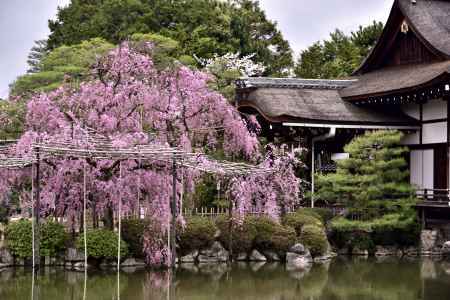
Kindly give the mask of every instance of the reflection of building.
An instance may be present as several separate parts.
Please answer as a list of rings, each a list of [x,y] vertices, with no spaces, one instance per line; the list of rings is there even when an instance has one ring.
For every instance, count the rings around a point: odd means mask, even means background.
[[[450,108],[447,104],[450,97],[450,1],[416,0],[395,0],[389,19],[377,44],[350,80],[316,80],[294,79],[256,78],[241,79],[238,83],[237,101],[239,109],[244,112],[257,112],[263,126],[263,132],[269,139],[280,138],[289,141],[302,142],[297,138],[302,136],[304,144],[315,145],[315,166],[329,166],[331,153],[342,152],[342,146],[355,135],[365,130],[387,128],[402,130],[407,134],[403,142],[411,148],[410,160],[411,182],[421,189],[448,189],[450,180],[449,171],[449,137],[448,116]]]

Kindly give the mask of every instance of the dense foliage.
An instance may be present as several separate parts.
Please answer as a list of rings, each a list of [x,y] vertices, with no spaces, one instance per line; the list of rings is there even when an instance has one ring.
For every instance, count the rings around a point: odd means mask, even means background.
[[[28,258],[32,257],[32,225],[30,221],[26,220],[21,220],[19,221],[10,223],[6,229],[6,234],[7,246],[11,251],[13,255],[22,258]],[[58,223],[50,221],[47,221],[41,225],[40,232],[41,237],[40,244],[40,252],[42,256],[51,256],[53,257],[62,252],[65,248],[65,244],[67,239],[67,235],[65,231],[64,226]]]
[[[323,227],[323,223],[321,221],[320,216],[316,214],[309,211],[304,211],[304,209],[301,209],[293,213],[286,215],[283,219],[283,224],[284,224],[295,229],[297,236],[300,236],[302,232],[303,227],[306,225],[314,225],[319,227]]]
[[[44,53],[39,58],[39,62],[34,61],[33,64],[32,72],[18,77],[10,88],[10,95],[29,96],[35,92],[50,91],[55,89],[61,86],[63,82],[78,85],[80,81],[85,80],[91,76],[90,69],[97,62],[98,58],[104,55],[114,47],[113,45],[100,38],[94,38],[94,39],[83,41],[79,44],[69,46],[63,45],[49,52]]]
[[[372,251],[375,245],[394,246],[399,246],[404,247],[417,245],[419,238],[420,227],[417,221],[416,213],[412,210],[401,214],[388,214],[370,221],[353,221],[342,218],[337,218],[331,222],[331,228],[332,232],[331,241],[340,248],[351,248],[366,249]]]
[[[222,245],[230,251],[230,241],[231,243],[231,249],[234,256],[236,256],[241,253],[249,253],[253,248],[253,242],[257,233],[255,227],[251,226],[251,224],[247,217],[242,224],[237,224],[236,222],[232,222],[231,226],[231,237],[230,234],[230,222],[227,216],[219,216],[215,221],[216,225],[220,232],[220,234],[218,238]]]
[[[367,133],[356,138],[343,149],[349,154],[350,158],[338,162],[336,174],[319,175],[317,179],[317,197],[329,202],[344,204],[353,213],[361,215],[368,220],[390,213],[395,213],[407,210],[413,203],[412,193],[413,189],[409,182],[408,166],[404,156],[409,150],[400,144],[403,134],[397,131],[386,131],[382,130]]]
[[[118,252],[118,237],[116,233],[112,231],[103,229],[89,230],[86,235],[87,241],[87,251],[88,257],[98,259],[108,259],[117,258]],[[121,257],[126,257],[128,254],[128,246],[122,239],[121,242],[120,253]],[[77,248],[84,251],[84,235],[82,234],[78,237],[77,244]]]
[[[296,241],[296,237],[295,230],[290,227],[284,226],[276,222],[272,219],[264,216],[250,216],[246,218],[247,226],[253,227],[256,233],[253,242],[253,247],[262,251],[267,250],[275,250],[281,252],[287,252],[290,246],[294,245]]]
[[[295,231],[297,240],[308,248],[313,256],[323,255],[327,251],[328,243],[324,222],[324,218],[314,209],[304,209],[302,208],[293,213],[286,215],[282,220],[285,225],[294,229]],[[319,210],[323,213],[325,211]]]
[[[215,239],[215,236],[217,231],[217,227],[211,219],[202,217],[191,217],[186,220],[186,225],[181,231],[178,242],[183,254],[187,254],[194,250],[200,250],[208,247],[212,245]]]
[[[257,1],[249,0],[239,0],[225,1],[211,0],[175,1],[159,0],[146,1],[142,0],[117,0],[103,1],[97,0],[89,1],[73,0],[68,6],[59,8],[56,20],[49,21],[50,34],[48,42],[48,48],[53,49],[63,45],[73,45],[92,38],[101,37],[114,44],[118,44],[136,33],[156,33],[170,38],[179,42],[183,53],[191,56],[195,54],[204,58],[211,58],[214,54],[223,55],[227,53],[238,53],[245,55],[256,53],[255,60],[268,66],[267,74],[280,74],[292,65],[292,54],[288,43],[277,28],[276,23],[269,21]]]
[[[319,175],[317,182],[318,189],[316,196],[331,203],[341,203],[347,208],[348,212],[347,218],[339,218],[331,221],[332,236],[331,240],[340,247],[346,247],[372,250],[375,245],[414,245],[418,239],[418,227],[415,211],[411,208],[415,201],[413,194],[413,188],[409,182],[409,175],[407,163],[405,159],[408,149],[400,144],[403,134],[397,131],[383,131],[369,132],[356,138],[345,147],[345,152],[349,153],[349,159],[338,162],[336,174]]]
[[[348,35],[339,30],[337,30],[330,34],[330,38],[322,42],[317,42],[302,52],[294,70],[296,75],[303,78],[321,78],[326,79],[347,77],[352,74],[361,63],[375,44],[383,29],[383,24],[380,22],[376,22],[366,27],[360,26],[358,30]]]
[[[313,256],[317,256],[325,254],[327,250],[328,246],[328,242],[326,233],[323,226],[319,226],[311,224],[303,226],[299,239],[302,244],[309,249]]]
[[[145,230],[149,227],[149,221],[144,219],[130,218],[122,220],[122,239],[127,243],[129,250],[130,255],[137,258],[140,258],[144,256],[143,249],[143,238]]]

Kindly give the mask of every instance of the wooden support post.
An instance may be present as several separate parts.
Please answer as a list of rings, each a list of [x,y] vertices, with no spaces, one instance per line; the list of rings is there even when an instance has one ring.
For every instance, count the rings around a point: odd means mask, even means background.
[[[38,270],[40,266],[40,149],[36,147],[36,159],[35,168],[36,172],[34,180],[35,180],[36,193],[35,198],[34,217],[35,215],[34,222],[35,222],[34,227],[34,253],[33,253],[35,265],[35,270]]]
[[[171,225],[170,248],[171,256],[171,266],[175,268],[176,258],[177,256],[176,251],[176,231],[177,209],[176,197],[177,191],[176,192],[177,183],[177,173],[176,158],[175,156],[173,157],[172,168],[173,184],[172,188],[173,192],[171,204],[171,212],[172,216]]]
[[[233,230],[232,210],[233,206],[232,199],[233,198],[229,197],[229,201],[228,214],[229,222],[228,226],[229,232],[229,248],[228,246],[229,252],[229,261],[232,262],[233,256],[232,244],[233,242],[232,238]]]

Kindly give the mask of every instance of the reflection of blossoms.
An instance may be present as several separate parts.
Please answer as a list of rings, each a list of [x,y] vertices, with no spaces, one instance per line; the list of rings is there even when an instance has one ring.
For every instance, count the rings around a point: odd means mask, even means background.
[[[166,299],[169,292],[171,281],[171,270],[165,271],[154,271],[145,273],[145,279],[143,282],[143,294],[145,297],[145,299]]]
[[[247,55],[243,57],[240,57],[240,53],[228,53],[222,56],[219,56],[215,53],[214,57],[209,59],[199,58],[194,55],[197,61],[207,70],[213,74],[216,74],[221,71],[226,70],[235,70],[239,71],[240,75],[246,77],[259,76],[263,74],[266,68],[261,64],[253,62],[252,58],[256,55],[254,54]]]

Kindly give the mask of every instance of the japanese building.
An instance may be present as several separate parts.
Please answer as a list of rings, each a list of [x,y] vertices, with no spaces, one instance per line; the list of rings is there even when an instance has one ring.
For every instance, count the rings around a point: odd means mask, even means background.
[[[448,126],[450,91],[450,1],[418,0],[396,0],[382,34],[377,43],[362,64],[348,80],[281,79],[277,78],[246,78],[238,81],[237,100],[238,108],[243,112],[256,113],[262,125],[263,133],[270,140],[281,140],[292,143],[301,143],[311,148],[312,171],[333,171],[333,160],[346,157],[342,149],[354,136],[366,130],[381,129],[397,129],[405,132],[404,144],[410,147],[410,180],[418,189],[445,190],[447,195],[450,185],[449,166],[450,126]],[[442,205],[449,206],[448,199]]]

